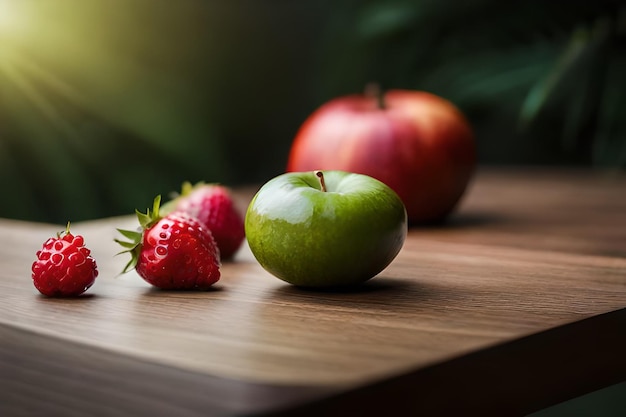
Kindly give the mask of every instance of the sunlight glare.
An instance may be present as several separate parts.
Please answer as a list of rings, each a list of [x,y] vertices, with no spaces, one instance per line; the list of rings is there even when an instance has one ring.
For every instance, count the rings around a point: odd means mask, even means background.
[[[13,0],[0,0],[0,40],[6,36],[11,36],[15,34],[23,22],[23,17],[20,11],[20,4],[21,2]]]
[[[221,23],[204,2],[166,2],[155,8],[153,0],[0,0],[0,95],[8,96],[0,111],[18,114],[23,112],[26,104],[34,113],[28,117],[48,123],[67,116],[68,109],[103,121],[144,138],[163,153],[188,157],[186,150],[171,138],[183,136],[201,142],[207,135],[206,116],[201,110],[212,98],[197,94],[198,83],[206,83],[216,65],[208,56],[214,53],[222,55],[220,38],[213,36],[213,27]]]

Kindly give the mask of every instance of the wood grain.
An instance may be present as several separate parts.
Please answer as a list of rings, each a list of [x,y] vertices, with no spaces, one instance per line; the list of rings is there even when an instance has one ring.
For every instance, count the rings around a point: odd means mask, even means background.
[[[490,370],[494,377],[511,384],[520,362],[546,363],[576,338],[592,335],[596,319],[611,333],[589,356],[603,354],[605,359],[620,360],[605,349],[626,348],[622,309],[626,306],[626,175],[581,171],[520,171],[500,169],[480,171],[458,212],[447,225],[412,229],[398,258],[379,276],[354,292],[305,291],[283,283],[262,270],[245,245],[233,262],[223,264],[221,282],[210,292],[168,292],[152,289],[134,273],[118,276],[125,262],[113,241],[116,227],[134,227],[133,217],[120,217],[73,224],[73,231],[84,236],[99,264],[100,276],[87,295],[74,300],[39,297],[30,280],[30,264],[43,241],[63,227],[0,219],[5,244],[0,250],[0,366],[12,366],[9,380],[2,368],[0,391],[5,404],[27,404],[8,395],[12,392],[24,393],[35,372],[40,374],[54,364],[71,365],[75,352],[104,357],[113,374],[123,376],[140,402],[123,410],[152,409],[142,402],[149,396],[167,396],[165,391],[140,389],[143,380],[164,382],[173,377],[181,386],[214,386],[204,405],[219,414],[260,412],[305,404],[334,392],[325,413],[343,409],[352,394],[364,405],[380,386],[380,394],[390,395],[386,383],[405,396],[394,401],[417,406],[410,393],[430,378],[456,378],[470,385],[467,372],[492,359],[501,366]],[[545,366],[543,378],[564,384],[552,394],[530,388],[500,411],[513,414],[522,408],[527,412],[625,377],[624,363],[610,363],[580,359],[579,369],[591,378],[557,378],[563,367]],[[120,394],[99,368],[89,371],[93,382],[109,386],[104,391]],[[243,210],[255,188],[248,188],[236,195]],[[75,375],[61,372],[57,380],[69,388]],[[50,356],[39,361],[27,357],[45,355],[45,344],[52,346]],[[198,389],[189,412],[202,407]],[[474,380],[473,399],[486,397]],[[50,380],[41,388],[63,391]],[[568,329],[566,337],[554,336],[561,328]],[[251,399],[232,395],[243,390]],[[131,374],[122,372],[127,366],[135,367]],[[90,368],[80,353],[82,368]],[[599,378],[588,373],[592,364]],[[429,384],[445,391],[445,384]],[[603,314],[623,319],[602,319]]]

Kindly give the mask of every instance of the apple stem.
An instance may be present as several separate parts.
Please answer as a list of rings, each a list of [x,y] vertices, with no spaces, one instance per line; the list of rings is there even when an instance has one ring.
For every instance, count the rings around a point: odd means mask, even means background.
[[[326,192],[327,190],[325,182],[324,175],[322,171],[316,171],[314,172],[318,179],[320,183],[321,189],[322,192]]]
[[[384,94],[378,83],[371,82],[367,84],[364,92],[366,96],[372,98],[376,100],[377,108],[382,110],[386,108],[386,104],[384,98]]]

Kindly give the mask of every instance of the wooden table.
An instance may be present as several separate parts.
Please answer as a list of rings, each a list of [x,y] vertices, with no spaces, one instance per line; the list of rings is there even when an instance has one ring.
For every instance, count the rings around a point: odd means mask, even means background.
[[[139,415],[143,416],[240,415],[521,415],[626,379],[626,174],[588,171],[485,169],[480,169],[458,212],[446,226],[412,229],[400,254],[388,268],[362,288],[353,292],[318,292],[296,289],[262,271],[245,245],[232,263],[223,264],[221,280],[213,292],[168,292],[152,289],[134,273],[118,276],[127,258],[116,256],[115,227],[135,227],[134,217],[120,217],[72,224],[74,233],[83,234],[99,265],[100,276],[87,295],[76,299],[51,299],[38,295],[30,280],[30,266],[42,242],[64,227],[0,219],[0,416],[29,415]],[[242,208],[248,203],[250,191],[237,194]]]

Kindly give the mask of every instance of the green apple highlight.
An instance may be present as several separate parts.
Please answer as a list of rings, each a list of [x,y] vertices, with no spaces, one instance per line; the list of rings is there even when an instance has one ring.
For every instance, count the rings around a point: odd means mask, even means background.
[[[273,178],[260,188],[248,207],[245,220],[245,230],[250,249],[261,266],[275,276],[291,284],[304,287],[339,287],[359,284],[375,276],[390,264],[401,249],[407,234],[407,216],[405,206],[396,193],[385,184],[369,176],[339,171],[311,171],[286,173]]]

